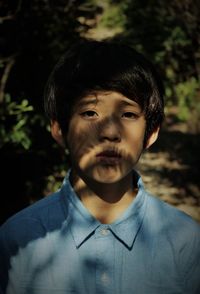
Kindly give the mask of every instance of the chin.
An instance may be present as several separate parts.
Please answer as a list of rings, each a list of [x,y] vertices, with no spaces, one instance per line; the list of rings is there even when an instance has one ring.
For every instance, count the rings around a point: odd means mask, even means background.
[[[97,178],[93,178],[94,181],[100,184],[114,184],[120,181],[122,179],[117,177],[104,178],[106,179],[102,178],[99,178],[95,177]]]
[[[125,172],[118,168],[111,166],[106,166],[102,168],[99,168],[91,173],[90,178],[99,183],[106,184],[112,184],[116,183],[120,181],[127,176],[130,172]]]

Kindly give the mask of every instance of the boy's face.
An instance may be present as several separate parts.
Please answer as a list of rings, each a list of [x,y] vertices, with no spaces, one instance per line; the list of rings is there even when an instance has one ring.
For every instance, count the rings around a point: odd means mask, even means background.
[[[90,180],[100,183],[114,183],[120,181],[131,173],[133,168],[137,162],[142,152],[143,147],[146,123],[144,115],[139,105],[135,102],[116,92],[99,92],[95,95],[90,95],[81,99],[75,104],[70,122],[66,139],[72,161],[72,168],[76,175],[84,180]],[[153,141],[150,139],[147,144],[148,148],[157,137],[157,134]]]

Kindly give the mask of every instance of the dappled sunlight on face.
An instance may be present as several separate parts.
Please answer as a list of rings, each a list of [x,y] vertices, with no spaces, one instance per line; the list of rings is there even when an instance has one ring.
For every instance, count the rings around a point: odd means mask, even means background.
[[[118,93],[112,92],[101,92],[94,96],[88,96],[83,98],[75,105],[68,131],[67,142],[73,164],[73,168],[79,176],[92,179],[98,182],[107,183],[111,183],[115,181],[119,181],[129,173],[137,162],[143,149],[144,136],[146,123],[144,116],[138,104]]]

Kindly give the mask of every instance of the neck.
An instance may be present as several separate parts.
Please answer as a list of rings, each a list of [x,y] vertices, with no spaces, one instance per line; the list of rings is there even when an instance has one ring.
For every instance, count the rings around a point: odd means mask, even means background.
[[[82,202],[92,215],[102,223],[111,223],[114,221],[123,213],[133,200],[137,193],[137,189],[132,173],[131,173],[117,183],[100,183],[94,182],[90,180],[84,180],[80,177],[73,174],[71,181],[75,191]]]

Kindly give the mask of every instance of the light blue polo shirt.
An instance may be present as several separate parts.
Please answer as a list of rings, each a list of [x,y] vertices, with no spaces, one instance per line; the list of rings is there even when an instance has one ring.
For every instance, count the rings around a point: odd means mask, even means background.
[[[200,226],[187,215],[171,206],[150,195],[144,188],[141,178],[138,175],[138,194],[126,211],[113,223],[108,225],[102,224],[94,218],[84,206],[75,193],[69,181],[69,172],[60,190],[18,213],[7,221],[0,229],[0,294],[67,294],[71,293],[82,294],[175,294],[184,293],[191,294],[200,294]]]

